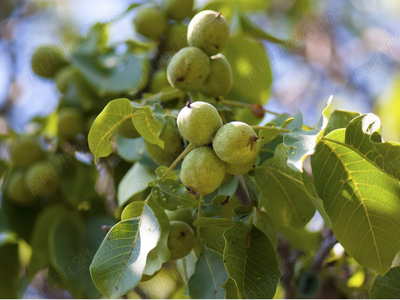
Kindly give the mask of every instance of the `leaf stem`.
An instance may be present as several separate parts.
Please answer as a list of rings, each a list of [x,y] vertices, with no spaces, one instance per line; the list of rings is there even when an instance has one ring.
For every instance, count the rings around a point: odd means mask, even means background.
[[[177,116],[176,116],[169,114],[165,114],[166,117],[170,117],[176,119],[177,119]]]
[[[191,142],[184,150],[176,159],[170,166],[163,174],[160,178],[160,180],[164,179],[168,174],[170,172],[174,169],[179,162],[180,161],[195,147]]]
[[[287,133],[291,132],[290,131],[290,130],[282,128],[279,128],[271,126],[250,126],[255,130],[259,130],[257,129],[264,130],[269,130],[282,132]]]
[[[235,101],[231,100],[226,100],[224,99],[220,101],[223,104],[229,105],[230,106],[243,107],[247,108],[252,109],[252,104]],[[270,114],[277,116],[281,115],[281,114],[268,110],[264,108],[263,107],[264,112]]]

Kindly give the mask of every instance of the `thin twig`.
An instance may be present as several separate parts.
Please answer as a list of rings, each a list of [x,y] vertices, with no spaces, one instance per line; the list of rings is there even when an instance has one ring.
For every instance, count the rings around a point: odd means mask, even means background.
[[[194,146],[191,142],[186,148],[170,166],[163,174],[160,178],[160,180],[164,179],[167,176],[169,172],[173,170],[179,162],[180,161],[194,148]]]

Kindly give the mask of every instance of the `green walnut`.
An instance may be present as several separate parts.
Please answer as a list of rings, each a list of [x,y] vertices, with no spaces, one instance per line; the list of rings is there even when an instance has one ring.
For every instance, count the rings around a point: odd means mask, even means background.
[[[58,47],[54,45],[44,45],[37,48],[33,54],[31,60],[31,66],[33,71],[38,75],[42,77],[49,78],[53,78],[57,71],[64,67],[67,63],[65,56],[62,50]]]
[[[177,119],[177,124],[180,134],[187,140],[197,146],[207,145],[211,143],[214,136],[223,124],[222,120],[216,108],[207,102],[197,101],[198,102],[188,103],[179,113]]]
[[[163,88],[170,87],[170,85],[167,78],[167,74],[165,70],[163,69],[158,69],[153,75],[150,82],[149,91],[151,93],[156,93],[160,92]]]
[[[195,237],[193,231],[189,225],[181,221],[170,221],[170,230],[168,238],[168,247],[171,253],[170,260],[176,260],[182,258],[186,256],[190,253],[194,246],[195,242]]]
[[[160,165],[168,166],[171,165],[180,154],[182,152],[183,144],[180,134],[176,127],[175,123],[170,117],[166,122],[161,133],[159,137],[164,141],[164,149],[160,148],[158,145],[152,144],[146,141],[144,142],[146,151],[153,160]]]
[[[133,125],[131,117],[130,119],[125,120],[120,124],[119,125],[117,129],[117,134],[123,137],[132,139],[137,138],[141,136]]]
[[[62,140],[71,140],[75,138],[79,133],[83,133],[85,129],[85,122],[83,117],[80,111],[75,108],[67,107],[60,109],[59,113],[58,128],[58,137]]]
[[[223,161],[229,164],[244,164],[255,160],[258,154],[260,148],[259,144],[259,140],[255,132],[248,124],[239,121],[235,121],[226,124],[219,129],[213,140],[213,148],[217,156]]]
[[[191,208],[182,208],[174,211],[165,210],[165,212],[167,215],[170,221],[181,221],[186,223],[191,226],[194,221],[195,217],[194,214],[194,210]]]
[[[28,188],[34,197],[39,197],[48,196],[54,193],[57,189],[59,180],[58,175],[51,166],[45,162],[38,162],[32,166],[28,169],[26,174],[25,181]]]
[[[12,202],[20,206],[27,207],[33,206],[37,202],[34,198],[32,193],[29,191],[27,186],[25,182],[24,173],[21,171],[15,171],[10,175],[7,187],[7,195],[11,198]]]
[[[216,98],[224,95],[228,93],[232,86],[233,80],[231,66],[223,54],[218,54],[210,58],[210,72],[201,89],[201,93],[206,96],[212,98]]]
[[[255,165],[255,159],[251,161],[246,163],[240,164],[226,164],[226,173],[230,175],[241,175],[246,174],[253,169],[254,169]]]
[[[199,90],[209,74],[210,70],[210,59],[203,51],[195,47],[187,47],[178,51],[172,58],[167,68],[167,75],[169,83],[174,87],[184,91],[194,91]]]
[[[207,146],[203,146],[194,149],[185,157],[182,164],[180,178],[183,184],[190,190],[202,195],[210,194],[218,188],[224,179],[226,168],[226,164],[218,158],[213,149]]]
[[[188,26],[185,25],[181,23],[175,23],[171,25],[170,25],[169,29],[166,35],[165,44],[165,51],[169,52],[170,53],[175,53],[182,49],[183,48],[188,47],[187,40],[187,34]]]
[[[209,10],[205,10],[195,15],[189,24],[188,29],[188,42],[189,46],[197,47],[204,51],[207,55],[211,56],[224,51],[225,48],[228,43],[230,34],[230,28],[228,23],[226,19],[221,14],[214,11]]]
[[[16,167],[22,168],[26,168],[36,162],[41,160],[45,158],[45,153],[41,146],[35,138],[26,136],[24,136],[19,138],[11,148],[11,159],[13,163]]]
[[[161,36],[165,34],[168,28],[168,20],[164,12],[160,7],[156,6],[148,6],[144,5],[146,6],[141,7],[137,13],[136,17],[134,19],[134,23],[136,31],[140,34],[147,38],[154,40],[160,40]]]
[[[162,4],[163,7],[169,19],[175,20],[178,21],[182,21],[191,15],[193,8],[194,4],[194,0],[164,0]]]
[[[63,68],[56,73],[55,80],[57,89],[61,92],[59,93],[65,94],[67,91],[69,86],[73,79],[74,73],[74,69],[71,67],[68,66]]]

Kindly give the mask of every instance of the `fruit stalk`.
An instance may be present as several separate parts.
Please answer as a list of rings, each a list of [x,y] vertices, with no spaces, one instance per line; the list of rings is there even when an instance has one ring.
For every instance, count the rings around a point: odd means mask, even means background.
[[[190,143],[186,148],[176,159],[164,173],[160,178],[160,180],[164,179],[168,174],[168,173],[174,169],[179,162],[180,161],[191,151],[194,147],[192,143]]]

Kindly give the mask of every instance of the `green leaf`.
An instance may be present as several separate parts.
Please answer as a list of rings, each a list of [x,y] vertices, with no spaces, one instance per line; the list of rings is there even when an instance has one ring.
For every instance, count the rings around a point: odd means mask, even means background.
[[[142,214],[138,217],[122,221],[118,223],[109,231],[96,254],[90,267],[91,276],[95,285],[102,294],[110,298],[115,298],[124,295],[134,288],[140,282],[146,263],[147,256],[150,251],[155,248],[161,235],[160,231],[160,227],[153,211],[145,204]]]
[[[306,185],[311,184],[310,179],[306,173],[299,173],[289,168],[286,162],[287,155],[285,146],[282,144],[276,148],[274,156],[266,161],[260,166],[255,169],[254,174],[255,181],[261,189],[262,196],[259,207],[264,207],[278,228],[282,226],[303,227],[308,223],[315,213],[315,209],[311,201],[312,196],[309,193]]]
[[[289,156],[287,162],[289,166],[294,170],[299,172],[303,172],[303,163],[307,156],[312,155],[315,151],[316,146],[323,136],[323,135],[328,124],[331,109],[332,95],[328,100],[327,104],[318,123],[317,128],[310,130],[305,130],[297,128],[294,128],[291,132],[284,135],[284,146],[290,147],[288,151]]]
[[[400,299],[400,267],[395,267],[391,269],[383,276],[378,275],[375,280],[370,293],[370,299]]]
[[[222,218],[200,217],[202,218],[200,218],[196,219],[193,224],[193,225],[197,227],[210,226],[215,226],[219,227],[228,228],[232,227],[234,224],[231,220]]]
[[[61,219],[63,215],[67,213],[67,209],[61,205],[55,205],[47,208],[42,211],[38,216],[35,222],[33,230],[31,239],[32,253],[28,271],[29,278],[33,278],[33,277],[39,270],[50,266],[51,262],[51,257],[49,252],[50,248],[49,241],[50,231],[53,227],[53,225],[57,220]]]
[[[63,281],[72,292],[75,297],[81,298],[85,297],[86,286],[90,284],[92,285],[90,278],[85,279],[84,272],[85,266],[84,262],[85,258],[84,233],[84,226],[81,220],[74,213],[64,213],[53,225],[50,231],[49,240],[49,252],[51,259],[52,265],[62,277]],[[73,269],[70,267],[74,265],[77,266]]]
[[[289,46],[289,42],[278,38],[266,32],[251,20],[248,16],[244,14],[240,14],[240,21],[241,27],[245,35],[249,37],[266,40],[277,44],[285,45]]]
[[[220,253],[216,252],[204,246],[204,250],[196,263],[194,274],[190,278],[188,285],[189,296],[193,299],[225,299],[225,290],[221,287],[229,278],[224,266],[223,257]]]
[[[254,179],[247,174],[243,175],[243,177],[244,181],[251,200],[257,205],[260,203],[262,195],[262,191]]]
[[[200,236],[203,243],[209,247],[217,251],[222,254],[224,250],[225,246],[225,241],[223,235],[226,230],[227,230],[226,223],[225,226],[220,226],[223,224],[217,224],[215,225],[207,226],[203,226],[199,227],[200,232]]]
[[[107,61],[113,63],[108,70],[100,67],[97,59],[98,57],[96,51],[97,49],[96,40],[94,46],[91,50],[90,47],[81,47],[70,56],[70,61],[85,77],[98,92],[99,96],[106,93],[118,94],[116,93],[127,92],[134,94],[144,88],[148,81],[150,68],[148,59],[137,55],[131,52],[127,52],[122,55],[112,54]],[[89,42],[85,44],[89,46]]]
[[[326,135],[332,131],[341,128],[346,128],[351,121],[351,120],[360,115],[358,112],[345,111],[341,110],[335,110],[331,115],[329,119],[329,123],[327,128],[325,132],[325,136]]]
[[[253,224],[267,236],[274,247],[276,249],[278,241],[277,233],[273,222],[269,215],[266,212],[262,211],[255,211],[253,215]]]
[[[89,218],[84,221],[84,245],[85,251],[83,254],[83,259],[80,268],[84,268],[84,275],[83,279],[86,282],[84,291],[87,298],[100,298],[101,296],[100,292],[98,291],[93,282],[91,277],[89,268],[91,264],[96,252],[101,244],[104,238],[104,231],[102,230],[102,226],[114,226],[116,222],[111,216],[107,215],[98,215]]]
[[[218,195],[223,195],[231,197],[233,196],[237,189],[238,183],[238,179],[235,175],[233,178],[228,181],[221,184],[218,189]]]
[[[142,215],[145,205],[146,205],[144,201],[135,201],[126,206],[123,211],[121,217],[121,221],[127,220],[139,217]]]
[[[88,138],[89,147],[94,156],[94,161],[97,162],[98,158],[107,156],[112,153],[112,148],[110,143],[110,139],[113,135],[117,128],[119,124],[131,117],[133,109],[130,101],[126,98],[122,98],[111,101],[96,118],[91,128],[89,133]],[[146,113],[142,112],[142,116]]]
[[[118,187],[118,204],[121,206],[134,196],[144,192],[148,187],[148,183],[158,179],[155,173],[152,169],[145,166],[138,162],[125,174]]]
[[[148,202],[148,206],[152,209],[157,219],[160,226],[161,231],[161,235],[156,247],[148,254],[146,265],[144,272],[144,274],[148,275],[152,275],[161,269],[164,263],[168,261],[171,255],[168,246],[168,239],[170,226],[170,222],[168,217],[163,208],[160,207],[156,202],[151,196]]]
[[[161,177],[169,168],[166,166],[159,166],[155,171],[157,175],[158,178],[162,178]],[[178,178],[178,174],[173,171],[170,171],[165,178],[167,178],[176,181]]]
[[[260,147],[263,148],[264,146],[264,145],[268,144],[274,140],[281,132],[278,130],[264,129],[260,129],[258,135],[258,136],[260,140]],[[269,124],[268,124],[266,125],[271,125]]]
[[[224,233],[226,244],[223,255],[225,266],[230,278],[235,281],[238,291],[239,297],[252,299],[257,298],[261,299],[273,297],[279,282],[280,274],[279,268],[275,251],[273,246],[266,235],[254,226],[249,231],[247,227],[242,227],[234,226]]]
[[[138,138],[132,139],[123,137],[117,134],[115,139],[116,141],[118,154],[126,161],[130,162],[134,162],[142,160],[144,156],[145,152],[144,143],[144,139],[140,137]]]
[[[1,159],[0,162],[0,180],[8,168],[8,164],[5,160]]]
[[[118,153],[125,161],[132,162],[139,162],[142,164],[151,168],[157,168],[158,166],[152,159],[148,154],[145,148],[144,140],[142,137],[133,139],[123,137],[117,134],[115,139],[117,147]]]
[[[258,41],[239,35],[231,36],[231,37],[227,46],[223,53],[232,66],[233,78],[233,85],[231,90],[226,96],[227,99],[238,100],[236,101],[251,103],[259,103],[263,104],[268,100],[272,81],[272,76],[270,63],[266,52],[262,44]]]
[[[161,269],[163,263],[169,260],[170,256],[170,252],[168,246],[168,239],[170,223],[168,217],[164,211],[155,201],[153,197],[150,197],[147,204],[152,210],[160,225],[161,235],[157,245],[154,249],[152,249],[148,255],[145,269],[144,274],[148,275],[152,275]],[[124,210],[121,217],[121,220],[125,220],[134,218],[139,217],[142,213],[145,205],[145,201],[137,201],[128,205]]]
[[[379,132],[381,125],[380,120],[375,114],[370,113],[358,117],[352,120],[346,129],[345,142],[355,151],[375,166],[388,175],[397,180],[400,181],[400,144],[393,142],[382,142],[381,136]]]
[[[238,296],[236,285],[234,281],[230,278],[228,278],[228,279],[224,284],[222,287],[226,292],[225,300],[226,299],[236,299],[240,298]]]
[[[165,179],[158,181],[156,186],[152,190],[152,195],[158,204],[162,207],[166,209],[171,211],[183,208],[191,207],[197,205],[198,201],[194,196],[187,191],[186,187],[182,185],[171,179]]]
[[[19,279],[20,267],[19,255],[18,253],[19,249],[19,245],[17,240],[14,234],[9,233],[5,232],[0,232],[0,294],[0,298],[4,299],[11,298],[13,299],[18,298]]]
[[[386,273],[389,269],[394,258],[400,247],[400,226],[397,225],[400,214],[400,208],[398,204],[400,193],[400,187],[399,182],[386,174],[355,152],[340,144],[322,140],[316,148],[316,152],[311,158],[314,181],[319,197],[323,200],[326,211],[333,224],[332,229],[341,244],[349,255],[353,256],[356,261],[362,265],[372,268],[380,274]],[[347,130],[339,129],[330,133],[327,137],[343,144]]]
[[[93,165],[89,165],[78,160],[73,156],[67,153],[62,153],[53,163],[53,174],[57,175],[58,168],[62,168],[62,172],[59,175],[59,184],[65,200],[71,204],[77,206],[84,201],[88,201],[93,198],[99,196],[95,189],[96,182],[98,178],[98,173]]]
[[[162,114],[158,108],[154,112],[150,108],[145,106],[136,111],[133,115],[132,121],[136,129],[143,138],[151,144],[155,144],[164,149],[164,142],[159,136],[162,130],[163,126],[163,120]]]
[[[195,265],[197,261],[197,257],[193,250],[188,255],[181,259],[176,260],[176,266],[177,270],[181,276],[183,282],[187,284],[192,275],[194,274],[195,270]]]

